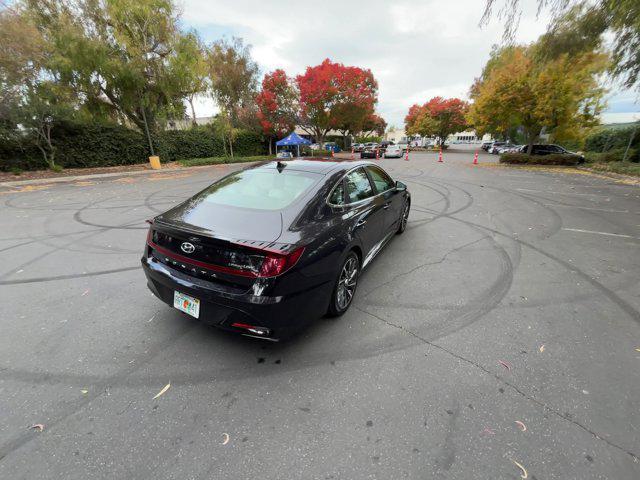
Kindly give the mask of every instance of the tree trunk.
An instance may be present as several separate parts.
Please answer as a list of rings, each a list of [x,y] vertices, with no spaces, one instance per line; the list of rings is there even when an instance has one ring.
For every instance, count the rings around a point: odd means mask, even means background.
[[[228,142],[229,140],[229,144],[230,154],[231,158],[234,158],[233,146],[232,135],[229,135]]]
[[[195,111],[193,100],[193,95],[189,97],[189,101],[188,99],[191,108],[192,118],[192,124],[194,127],[197,126],[196,116]]]
[[[147,138],[149,144],[151,156],[155,156],[152,139],[151,138],[148,124],[147,120],[144,106],[141,106],[141,111],[144,123],[144,127]]]
[[[268,138],[269,150],[269,156],[273,155],[272,154],[272,138],[270,137]]]

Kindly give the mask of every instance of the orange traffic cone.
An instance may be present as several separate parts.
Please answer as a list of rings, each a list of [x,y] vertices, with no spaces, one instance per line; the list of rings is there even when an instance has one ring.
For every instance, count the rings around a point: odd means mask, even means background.
[[[334,158],[334,151],[332,147],[330,151],[331,153],[331,158]]]
[[[438,163],[443,163],[442,147],[439,152]]]
[[[407,145],[407,149],[405,155],[405,161],[409,161],[409,148]]]
[[[377,147],[375,150],[375,159],[378,160],[379,160],[379,150]]]
[[[476,165],[478,164],[478,153],[476,150],[474,157],[473,164]]]

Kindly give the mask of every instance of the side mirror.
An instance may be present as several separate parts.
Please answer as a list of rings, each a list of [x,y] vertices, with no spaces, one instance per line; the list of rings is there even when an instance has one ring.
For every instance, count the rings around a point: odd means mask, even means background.
[[[395,188],[399,191],[406,191],[407,189],[407,185],[400,181],[396,181]]]

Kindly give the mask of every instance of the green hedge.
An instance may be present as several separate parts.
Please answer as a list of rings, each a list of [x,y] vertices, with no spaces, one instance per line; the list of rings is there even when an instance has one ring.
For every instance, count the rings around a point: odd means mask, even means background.
[[[630,127],[618,128],[603,128],[592,134],[585,139],[585,150],[598,153],[624,151],[627,147],[635,129],[635,135],[632,142],[633,156],[629,156],[628,160],[635,162],[640,162],[640,126],[636,125]],[[617,152],[613,156],[622,158]],[[603,160],[606,161],[617,161],[615,160]]]
[[[586,161],[596,163],[621,162],[623,159],[626,151],[626,147],[622,147],[620,148],[616,148],[608,151],[600,152],[589,152],[585,153]],[[627,161],[634,161],[631,159],[635,159],[636,163],[638,160],[638,156],[637,152],[634,148],[630,148],[627,154]]]
[[[55,125],[52,134],[52,142],[56,149],[55,163],[65,168],[114,166],[148,162],[150,151],[146,137],[139,131],[116,125],[59,123]],[[222,157],[226,154],[221,138],[213,133],[212,129],[206,126],[185,130],[160,132],[154,136],[154,147],[162,162],[204,157]],[[35,145],[26,138],[0,140],[0,170],[9,171],[13,169],[30,170],[46,168],[42,155]],[[234,144],[234,155],[243,156],[261,155],[266,153],[265,145],[260,135],[252,132],[240,131]]]
[[[521,153],[507,153],[501,155],[499,161],[501,163],[512,164],[535,165],[562,165],[573,166],[579,164],[581,161],[580,157],[576,155],[559,154],[541,155],[529,155]]]
[[[276,156],[262,155],[258,156],[248,156],[220,157],[196,158],[180,160],[177,162],[186,167],[210,165],[229,163],[233,163],[256,162],[270,160],[275,160]]]

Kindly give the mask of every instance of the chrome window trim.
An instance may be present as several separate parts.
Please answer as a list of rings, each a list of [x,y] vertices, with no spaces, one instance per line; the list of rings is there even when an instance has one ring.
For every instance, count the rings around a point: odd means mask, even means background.
[[[372,196],[365,199],[350,203],[346,203],[342,205],[334,204],[329,201],[335,189],[345,178],[348,175],[353,171],[359,168],[363,168],[367,166],[378,166],[373,163],[364,163],[353,168],[345,172],[335,183],[331,189],[326,199],[325,203],[329,206],[335,208],[341,208],[350,207],[365,202],[369,201],[377,197],[395,189],[395,186],[391,188]],[[375,188],[375,184],[371,186]],[[367,173],[367,179],[369,176]],[[344,193],[346,196],[346,191]]]

